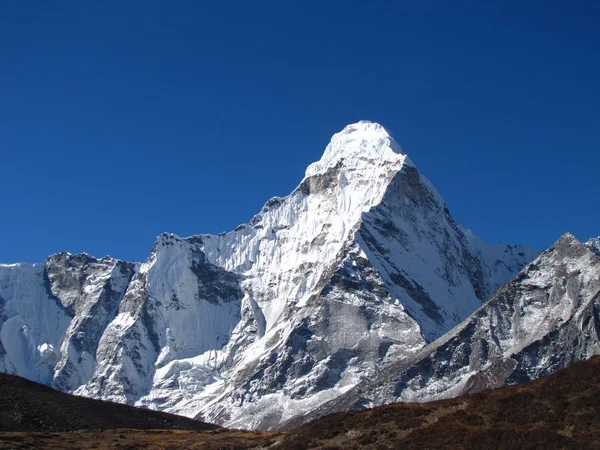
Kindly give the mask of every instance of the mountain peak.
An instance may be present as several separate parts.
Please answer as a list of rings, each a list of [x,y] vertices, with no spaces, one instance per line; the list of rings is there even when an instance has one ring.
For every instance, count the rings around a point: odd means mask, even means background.
[[[342,132],[350,133],[355,131],[368,130],[378,130],[376,131],[383,130],[387,135],[391,135],[382,125],[376,122],[373,122],[369,120],[361,120],[355,123],[350,124],[345,127]]]
[[[567,232],[561,236],[556,242],[555,245],[561,245],[559,244],[566,245],[581,244],[581,243],[571,232]]]
[[[321,173],[332,167],[336,166],[341,160],[345,161],[344,165],[350,168],[358,168],[363,167],[367,164],[375,164],[380,165],[384,164],[392,169],[399,169],[405,164],[413,165],[413,164],[389,131],[380,124],[366,120],[362,120],[356,123],[348,125],[341,131],[334,134],[323,155],[320,160],[309,165],[306,171],[306,178]]]

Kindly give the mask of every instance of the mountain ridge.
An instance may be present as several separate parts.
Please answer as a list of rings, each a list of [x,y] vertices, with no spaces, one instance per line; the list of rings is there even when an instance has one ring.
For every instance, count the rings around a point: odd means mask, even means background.
[[[567,233],[528,265],[515,277],[498,290],[487,302],[459,325],[406,360],[393,363],[375,380],[366,380],[354,388],[309,414],[310,419],[334,412],[401,401],[432,401],[528,381],[553,373],[577,361],[600,353],[600,256],[587,244],[580,243],[571,233]],[[293,420],[284,427],[298,422]]]
[[[208,420],[242,428],[270,428],[336,397],[393,360],[404,359],[453,328],[476,309],[493,292],[532,259],[535,252],[523,247],[484,245],[454,221],[448,208],[430,182],[421,175],[388,131],[376,123],[359,122],[334,135],[321,160],[310,165],[303,180],[289,196],[271,198],[251,221],[225,234],[182,237],[164,233],[157,238],[147,260],[141,264],[67,254],[50,257],[42,266],[0,266],[1,330],[0,370],[17,372],[69,392],[189,415],[200,414]]]

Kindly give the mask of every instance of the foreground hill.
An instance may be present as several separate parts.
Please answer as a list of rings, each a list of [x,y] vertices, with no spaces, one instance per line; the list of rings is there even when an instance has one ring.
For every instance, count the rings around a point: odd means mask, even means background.
[[[268,445],[278,438],[278,434],[265,435],[260,433],[232,430],[180,416],[125,405],[66,394],[20,377],[0,373],[0,449],[50,449],[155,448],[247,449]]]
[[[0,431],[29,431],[44,432],[49,431],[64,432],[88,429],[105,429],[124,428],[147,429],[210,430],[221,427],[180,416],[125,405],[86,398],[63,393],[40,384],[16,376],[0,373]]]
[[[589,449],[600,449],[600,356],[578,363],[553,375],[520,385],[510,386],[453,399],[417,404],[393,404],[366,410],[337,413],[299,427],[277,448],[294,449],[320,448],[335,449],[456,449],[562,449],[566,448]]]
[[[89,449],[125,448],[256,449],[264,448],[297,450],[310,449],[443,449],[447,450],[480,449],[600,449],[600,356],[586,361],[577,362],[555,374],[516,386],[510,386],[452,399],[418,404],[394,404],[366,410],[336,413],[284,433],[258,433],[217,428],[201,430],[211,426],[185,419],[110,403],[104,403],[58,393],[44,387],[13,377],[0,379],[0,404],[2,429],[7,430],[6,411],[16,414],[32,412],[43,421],[30,421],[26,427],[15,422],[14,430],[34,430],[39,432],[0,432],[0,448]],[[99,429],[98,419],[107,427],[152,428],[161,419],[173,427],[191,428],[187,430]],[[81,427],[85,430],[70,432],[47,432],[53,427],[72,430]],[[130,415],[119,415],[122,410]]]

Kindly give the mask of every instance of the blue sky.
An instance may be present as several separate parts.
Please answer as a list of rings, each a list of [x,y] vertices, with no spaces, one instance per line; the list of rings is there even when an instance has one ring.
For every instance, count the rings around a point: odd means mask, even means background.
[[[597,2],[518,2],[390,2],[192,1],[64,2],[3,2],[0,6],[0,262],[42,261],[48,254],[65,250],[144,261],[157,234],[166,231],[184,235],[225,232],[250,219],[271,196],[288,194],[302,178],[306,165],[320,157],[332,134],[360,118],[376,121],[389,128],[419,168],[438,188],[456,219],[488,242],[524,243],[543,249],[568,230],[583,240],[600,234],[600,7]]]

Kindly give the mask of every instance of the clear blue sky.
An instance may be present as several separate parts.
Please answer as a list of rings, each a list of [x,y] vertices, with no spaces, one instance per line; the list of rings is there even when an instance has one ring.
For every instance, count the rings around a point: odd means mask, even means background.
[[[600,234],[600,4],[592,1],[402,2],[273,1],[175,2],[142,1],[116,2],[4,1],[0,5],[0,262],[42,261],[47,254],[65,250],[144,261],[157,234],[164,231],[185,235],[225,232],[250,219],[271,196],[288,194],[302,178],[306,165],[320,157],[331,135],[350,123],[363,119],[380,122],[392,132],[420,169],[440,191],[457,220],[488,242],[524,243],[543,249],[569,229],[582,240]]]

